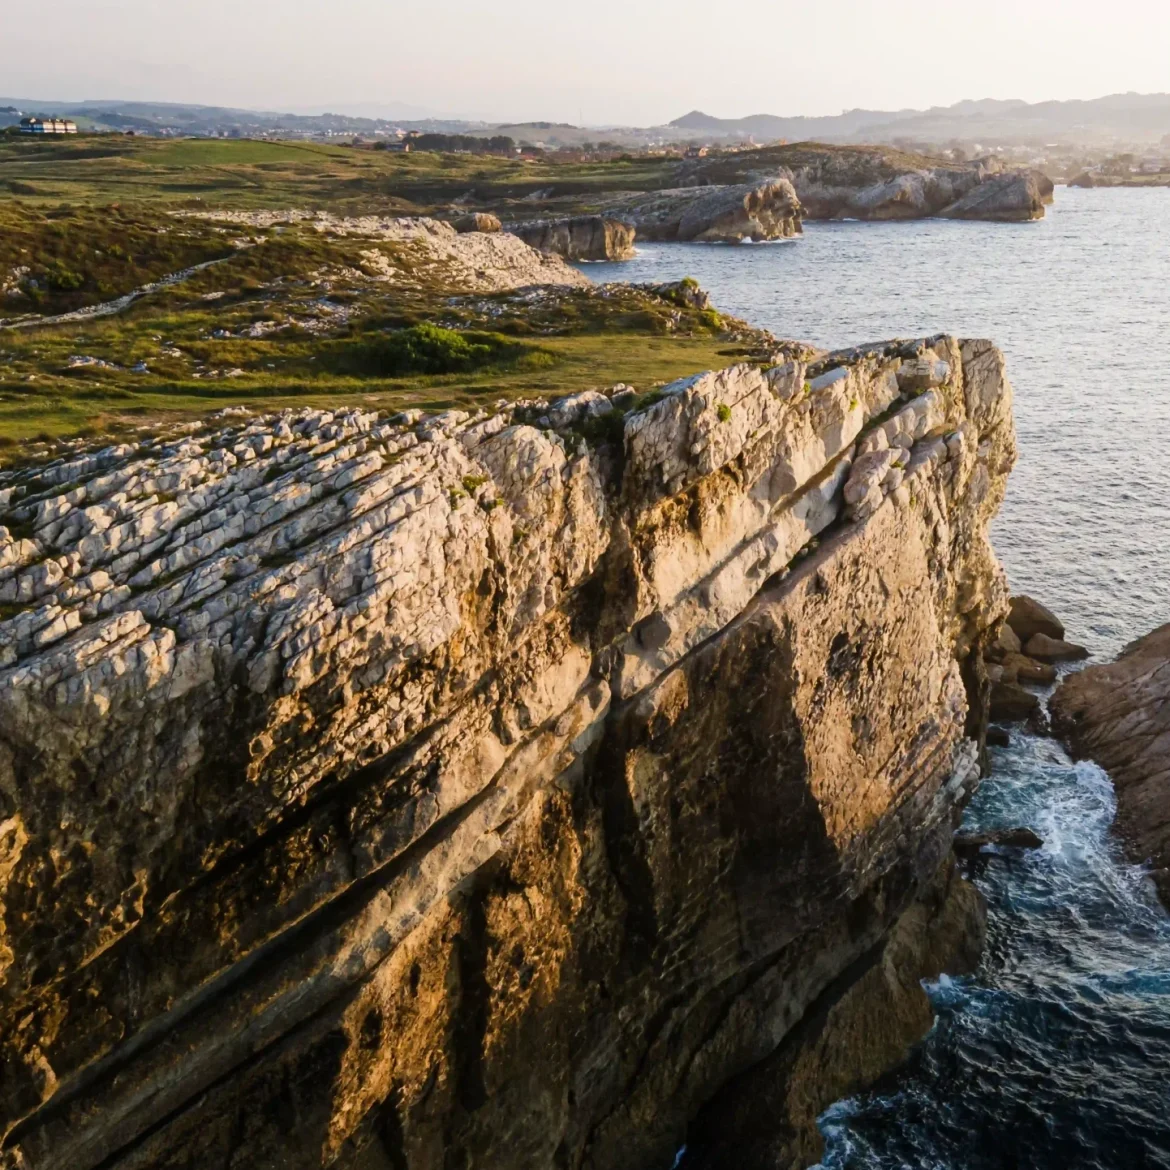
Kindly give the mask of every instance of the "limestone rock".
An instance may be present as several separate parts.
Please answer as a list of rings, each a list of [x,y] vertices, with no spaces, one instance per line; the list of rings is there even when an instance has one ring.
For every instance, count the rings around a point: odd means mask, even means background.
[[[618,216],[632,225],[642,239],[734,243],[746,240],[761,241],[787,238],[800,234],[802,209],[791,183],[781,177],[770,181],[732,186],[670,189],[616,203],[607,208],[607,214]]]
[[[940,338],[870,347],[765,371],[749,363],[679,381],[592,444],[572,430],[576,419],[613,416],[613,399],[599,392],[485,412],[289,411],[0,472],[0,589],[12,591],[0,620],[0,1114],[8,1161],[27,1170],[161,1170],[234,1164],[305,1170],[444,1165],[647,1169],[670,1163],[702,1109],[773,1057],[818,1070],[785,1092],[804,1112],[855,1067],[833,1036],[861,1036],[874,1016],[898,1020],[897,1032],[864,1049],[869,1072],[895,1057],[930,1021],[917,977],[978,938],[979,900],[948,866],[955,819],[977,781],[986,699],[981,653],[1007,612],[1007,587],[986,535],[1015,456],[1010,386],[991,343]],[[903,476],[864,517],[848,517],[843,494],[859,449],[879,429]],[[929,351],[950,370],[947,381],[907,402],[897,370]],[[816,1031],[819,1005],[856,979],[840,1030]],[[442,228],[440,245],[507,240]]]
[[[1009,653],[1002,658],[1003,680],[1009,682],[1028,682],[1040,684],[1050,684],[1056,681],[1056,667],[1048,663],[1037,661],[1033,658],[1022,654]],[[1033,639],[1045,637],[1043,635],[1035,635]]]
[[[571,261],[612,261],[632,258],[636,254],[634,249],[635,229],[619,219],[597,215],[586,215],[563,219],[535,221],[510,225],[508,230],[530,246],[544,253],[553,254]]]
[[[474,232],[489,233],[502,231],[502,224],[498,217],[492,213],[482,212],[473,212],[455,219],[453,225],[458,233]]]
[[[998,175],[987,179],[940,212],[945,218],[1021,222],[1043,218],[1045,205],[1052,200],[1052,183],[1038,171]]]
[[[1024,653],[1030,658],[1046,663],[1064,662],[1082,660],[1088,657],[1087,648],[1038,631],[1028,639],[1024,646]]]
[[[1077,756],[1092,758],[1109,772],[1117,792],[1117,827],[1134,862],[1148,863],[1163,901],[1170,907],[1170,625],[1165,625],[1126,647],[1115,662],[1091,667],[1066,678],[1051,701],[1054,729],[1066,739]]]
[[[1009,655],[1017,655],[1022,653],[1022,644],[1019,637],[1009,624],[1005,622],[1000,628],[993,643],[989,648],[988,657],[998,660],[1003,660]]]
[[[1063,639],[1065,631],[1064,626],[1054,614],[1039,602],[1025,594],[1011,597],[1011,607],[1007,623],[1023,644],[1040,632],[1053,639]]]

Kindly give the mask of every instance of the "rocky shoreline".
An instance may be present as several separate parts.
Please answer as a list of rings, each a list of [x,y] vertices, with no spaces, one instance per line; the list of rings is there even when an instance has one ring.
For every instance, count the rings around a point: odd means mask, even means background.
[[[1065,679],[1051,701],[1054,727],[1078,757],[1093,759],[1109,773],[1116,789],[1118,806],[1117,828],[1130,856],[1137,864],[1148,864],[1163,902],[1170,908],[1170,625],[1165,625],[1128,645],[1113,663],[1095,665]]]
[[[982,658],[1009,606],[987,531],[1015,457],[1010,386],[991,343],[936,337],[769,365],[737,365],[638,396],[626,388],[440,415],[297,411],[0,472],[0,587],[11,596],[0,616],[0,1115],[9,1165],[123,1170],[246,1162],[353,1169],[479,1160],[498,1166],[655,1167],[692,1144],[696,1166],[746,1100],[772,1101],[782,1081],[790,1119],[750,1143],[759,1165],[800,1164],[816,1146],[816,1109],[894,1062],[930,1021],[918,978],[969,961],[983,930],[978,897],[953,874],[951,834],[978,776],[991,684]]]

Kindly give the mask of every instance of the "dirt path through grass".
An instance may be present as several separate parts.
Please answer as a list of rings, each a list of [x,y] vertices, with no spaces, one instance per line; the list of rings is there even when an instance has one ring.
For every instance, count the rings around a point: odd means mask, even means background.
[[[160,290],[181,283],[202,271],[230,260],[241,254],[241,249],[230,255],[206,261],[163,277],[158,280],[142,286],[114,300],[51,316],[33,316],[0,320],[0,329],[17,329],[90,320],[115,315],[143,297]]]

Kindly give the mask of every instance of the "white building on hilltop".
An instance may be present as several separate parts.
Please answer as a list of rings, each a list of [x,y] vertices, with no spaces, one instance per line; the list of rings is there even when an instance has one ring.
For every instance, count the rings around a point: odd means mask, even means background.
[[[69,119],[26,117],[21,120],[20,131],[25,134],[54,134],[58,135],[71,134],[77,134],[78,130],[75,122]]]

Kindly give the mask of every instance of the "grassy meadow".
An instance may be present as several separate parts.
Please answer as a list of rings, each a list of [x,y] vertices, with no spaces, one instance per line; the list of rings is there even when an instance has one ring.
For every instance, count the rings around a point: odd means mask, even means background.
[[[65,142],[0,139],[0,462],[43,456],[67,440],[100,443],[203,417],[230,405],[263,411],[304,406],[400,408],[490,405],[502,398],[550,396],[624,381],[641,390],[757,352],[768,340],[746,326],[647,289],[628,286],[470,295],[421,262],[408,245],[322,231],[307,222],[258,227],[201,218],[190,211],[288,208],[397,214],[437,210],[431,195],[490,183],[526,191],[528,183],[547,188],[549,164],[466,156],[404,155],[313,144],[84,136]],[[102,317],[85,314],[178,272],[184,274]],[[589,185],[604,167],[644,167],[639,182],[652,180],[646,163],[570,167],[572,182]]]

